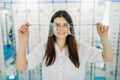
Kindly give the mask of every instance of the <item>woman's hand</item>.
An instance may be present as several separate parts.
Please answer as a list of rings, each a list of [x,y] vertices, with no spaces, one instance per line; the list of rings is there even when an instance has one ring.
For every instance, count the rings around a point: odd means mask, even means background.
[[[102,40],[103,40],[106,39],[104,40],[108,39],[108,37],[109,27],[106,25],[101,24],[103,23],[99,23],[95,24],[97,25],[97,30],[99,35]]]
[[[103,48],[102,56],[104,61],[107,62],[112,62],[113,60],[113,52],[109,41],[108,38],[109,27],[105,25],[104,25],[101,23],[97,23],[97,30],[102,42]]]
[[[18,30],[19,41],[22,42],[27,43],[29,36],[29,25],[30,24],[26,23],[22,25],[21,25],[19,29]]]

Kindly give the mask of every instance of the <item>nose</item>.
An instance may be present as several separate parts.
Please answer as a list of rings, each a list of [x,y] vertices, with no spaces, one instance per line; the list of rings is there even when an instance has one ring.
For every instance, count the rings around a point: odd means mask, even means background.
[[[64,27],[63,26],[59,26],[58,29],[58,31],[63,31],[64,29]]]
[[[58,27],[58,31],[62,31],[65,30],[65,27],[62,25]]]

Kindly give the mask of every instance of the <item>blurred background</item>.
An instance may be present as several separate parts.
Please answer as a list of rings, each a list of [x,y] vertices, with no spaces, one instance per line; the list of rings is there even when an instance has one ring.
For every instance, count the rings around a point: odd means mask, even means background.
[[[42,42],[46,42],[47,39],[50,20],[52,16],[56,11],[61,10],[66,10],[71,16],[73,20],[75,31],[76,40],[84,42],[91,46],[96,47],[100,49],[102,49],[100,39],[97,33],[96,27],[95,23],[100,22],[106,25],[109,25],[110,30],[109,33],[109,38],[114,54],[114,58],[113,62],[109,63],[97,63],[99,64],[91,63],[87,63],[86,65],[85,80],[120,80],[120,28],[120,0],[0,0],[0,80],[42,80],[41,75],[42,77],[41,69],[41,65],[37,66],[35,69],[28,72],[17,72],[15,67],[16,61],[15,63],[16,58],[16,54],[18,43],[18,35],[17,31],[20,26],[24,23],[28,22],[31,24],[30,29],[30,36],[27,50],[27,54],[33,50],[37,45],[38,43]]]

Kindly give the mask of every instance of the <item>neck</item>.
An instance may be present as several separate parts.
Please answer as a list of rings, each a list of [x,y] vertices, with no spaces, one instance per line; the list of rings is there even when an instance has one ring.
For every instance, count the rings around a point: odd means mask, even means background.
[[[66,39],[61,39],[63,40],[57,39],[56,41],[58,45],[58,46],[60,49],[61,52],[62,50],[65,46],[66,42]]]

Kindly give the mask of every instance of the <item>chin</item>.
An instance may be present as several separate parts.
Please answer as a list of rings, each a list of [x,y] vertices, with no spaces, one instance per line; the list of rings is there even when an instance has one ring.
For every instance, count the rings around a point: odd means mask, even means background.
[[[58,38],[56,39],[62,40],[66,39],[66,37],[64,38]]]
[[[63,40],[61,39],[66,39],[67,35],[58,35],[57,38]]]

